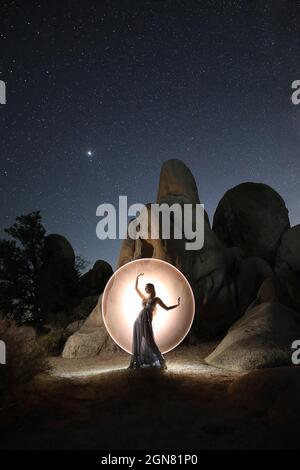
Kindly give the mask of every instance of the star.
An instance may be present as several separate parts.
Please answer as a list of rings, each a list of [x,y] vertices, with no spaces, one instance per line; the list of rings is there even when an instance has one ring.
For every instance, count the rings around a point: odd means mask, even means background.
[[[86,153],[86,154],[90,163],[91,162],[93,161],[93,152],[91,150],[87,150]]]

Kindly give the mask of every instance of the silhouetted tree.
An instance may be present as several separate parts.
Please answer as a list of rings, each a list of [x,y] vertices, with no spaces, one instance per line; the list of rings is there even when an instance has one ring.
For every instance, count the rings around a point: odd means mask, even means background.
[[[4,314],[13,316],[17,321],[21,322],[27,320],[40,320],[40,312],[37,293],[37,281],[46,232],[42,224],[40,212],[36,211],[16,218],[16,222],[10,227],[4,230],[9,235],[10,239],[0,239],[0,309]]]
[[[91,263],[85,258],[83,256],[77,255],[75,259],[75,268],[77,275],[78,279],[80,278],[83,273],[86,269]]]

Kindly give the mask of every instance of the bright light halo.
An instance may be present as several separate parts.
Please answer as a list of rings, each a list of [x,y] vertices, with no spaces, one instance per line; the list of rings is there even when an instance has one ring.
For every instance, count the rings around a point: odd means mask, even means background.
[[[190,285],[184,275],[175,267],[165,261],[152,258],[142,258],[127,263],[118,269],[109,280],[105,288],[102,299],[102,314],[105,327],[112,338],[125,352],[132,353],[132,335],[134,322],[142,308],[141,299],[135,290],[135,279],[140,272],[145,274],[139,278],[139,287],[143,294],[146,283],[153,283],[156,290],[156,295],[160,297],[166,305],[173,305],[177,303],[177,299],[181,296],[181,305],[174,309],[167,311],[158,306],[153,321],[153,329],[156,342],[163,355],[170,351],[180,344],[190,330],[194,318],[195,304],[193,293]]]

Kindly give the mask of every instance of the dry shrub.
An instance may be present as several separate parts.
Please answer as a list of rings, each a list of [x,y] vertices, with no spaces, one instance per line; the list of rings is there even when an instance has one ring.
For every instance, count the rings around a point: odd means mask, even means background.
[[[46,356],[45,351],[33,340],[29,340],[21,332],[21,331],[13,321],[5,319],[0,319],[0,340],[4,341],[6,348],[6,364],[0,364],[0,394],[10,394],[14,389],[31,381],[37,375],[41,373],[49,372],[50,368]]]

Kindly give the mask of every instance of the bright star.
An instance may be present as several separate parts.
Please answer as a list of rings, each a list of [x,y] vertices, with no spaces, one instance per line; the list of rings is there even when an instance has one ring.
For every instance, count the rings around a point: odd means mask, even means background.
[[[87,157],[89,161],[89,162],[93,162],[94,155],[93,151],[89,150],[87,150],[86,153]]]

